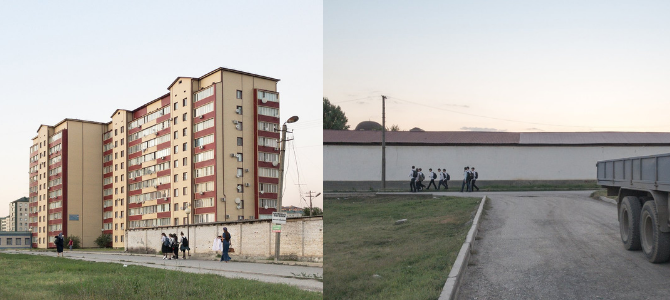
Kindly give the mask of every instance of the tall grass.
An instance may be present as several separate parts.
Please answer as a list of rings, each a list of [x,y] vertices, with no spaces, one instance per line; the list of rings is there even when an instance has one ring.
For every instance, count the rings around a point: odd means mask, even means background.
[[[324,225],[327,231],[324,235],[324,299],[437,299],[440,293],[467,233],[478,204],[481,199],[475,198],[443,197],[435,199],[429,198],[415,198],[408,197],[358,198],[350,198],[345,200],[325,199],[329,217],[324,219]],[[395,220],[408,219],[407,223],[400,225],[394,225]]]
[[[186,273],[131,265],[124,267],[120,264],[91,262],[60,258],[17,254],[0,254],[0,299],[218,299],[322,299],[322,293],[304,291],[287,285],[265,283],[251,280],[227,278],[215,275]]]

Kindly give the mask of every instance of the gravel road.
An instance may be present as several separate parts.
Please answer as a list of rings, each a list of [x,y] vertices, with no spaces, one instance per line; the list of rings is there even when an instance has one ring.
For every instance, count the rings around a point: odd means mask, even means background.
[[[460,289],[459,299],[670,299],[670,263],[660,264],[650,264],[640,251],[632,252],[625,250],[620,242],[616,205],[589,198],[590,192],[542,192],[538,193],[490,193],[490,208],[483,217],[478,242]]]

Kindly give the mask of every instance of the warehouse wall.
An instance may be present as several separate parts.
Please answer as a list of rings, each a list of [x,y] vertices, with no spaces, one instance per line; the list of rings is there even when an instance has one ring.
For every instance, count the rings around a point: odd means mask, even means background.
[[[446,168],[452,180],[458,180],[462,175],[464,166],[475,166],[481,179],[486,181],[533,180],[555,181],[596,180],[596,162],[600,160],[665,153],[670,153],[670,146],[386,146],[386,175],[387,181],[402,181],[409,180],[409,175],[412,165],[423,168],[426,173],[429,168]],[[379,181],[381,177],[381,146],[324,145],[324,189],[330,183],[349,181]]]

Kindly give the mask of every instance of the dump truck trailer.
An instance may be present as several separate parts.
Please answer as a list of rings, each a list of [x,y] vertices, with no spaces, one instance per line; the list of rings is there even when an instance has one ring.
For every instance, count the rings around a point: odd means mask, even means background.
[[[608,196],[617,196],[617,204],[620,233],[624,248],[630,251],[642,250],[647,259],[653,263],[664,263],[670,258],[670,236],[668,195],[670,191],[670,154],[656,155],[600,161],[597,164],[597,180],[599,185],[606,188]]]

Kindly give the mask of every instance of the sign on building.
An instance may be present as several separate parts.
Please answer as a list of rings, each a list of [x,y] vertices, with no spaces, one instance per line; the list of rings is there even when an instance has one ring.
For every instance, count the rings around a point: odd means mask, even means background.
[[[79,214],[70,214],[69,216],[69,220],[72,221],[79,221]]]
[[[272,227],[272,232],[274,233],[281,232],[281,226],[283,225],[279,224],[273,224]]]

